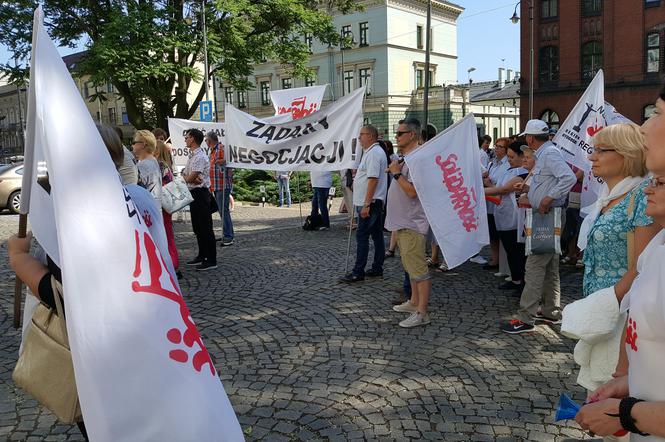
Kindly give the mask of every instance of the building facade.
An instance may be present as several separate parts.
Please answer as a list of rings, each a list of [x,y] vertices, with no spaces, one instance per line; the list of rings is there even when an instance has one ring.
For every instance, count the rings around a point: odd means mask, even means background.
[[[23,155],[24,146],[23,131],[25,124],[27,97],[27,92],[25,87],[18,88],[16,85],[9,84],[5,84],[0,87],[0,161],[4,161],[9,157],[19,155]]]
[[[474,83],[469,84],[469,102],[468,111],[473,112],[475,119],[479,136],[486,134],[491,136],[495,140],[500,137],[510,136],[520,132],[520,119],[519,106],[520,96],[519,73],[509,69],[499,68],[497,80],[493,81]]]
[[[422,98],[425,84],[426,0],[367,0],[362,2],[365,7],[364,11],[345,15],[331,10],[335,27],[353,43],[344,48],[327,46],[306,35],[302,37],[311,49],[310,66],[315,74],[309,79],[294,79],[283,66],[270,62],[257,65],[249,79],[255,89],[244,92],[235,91],[221,79],[216,79],[218,117],[223,120],[224,103],[229,102],[253,115],[268,116],[274,113],[270,98],[270,90],[329,84],[324,103],[332,101],[361,86],[367,87],[364,111],[366,122],[377,126],[386,138],[392,138],[394,128],[398,121],[406,116],[414,116],[422,119],[423,113]],[[457,19],[464,9],[447,1],[433,0],[432,5],[430,75],[429,121],[441,130],[462,116],[463,93],[448,86],[457,83]]]
[[[532,0],[533,5],[534,35],[534,118],[541,118],[557,128],[564,120],[598,70],[603,68],[605,79],[605,99],[616,107],[619,112],[639,124],[653,112],[653,104],[662,85],[661,77],[665,70],[664,52],[665,42],[665,2],[658,0],[624,0],[620,1],[598,0],[565,1],[551,0]],[[530,44],[530,2],[521,2],[521,75],[520,89],[522,121],[529,118],[528,112]]]

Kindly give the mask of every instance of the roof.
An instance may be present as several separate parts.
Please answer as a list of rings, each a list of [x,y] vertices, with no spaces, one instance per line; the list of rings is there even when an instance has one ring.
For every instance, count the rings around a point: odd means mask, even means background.
[[[63,61],[69,71],[75,70],[79,62],[84,58],[87,53],[87,50],[72,54],[62,57]]]
[[[519,81],[513,83],[512,81],[506,83],[503,87],[499,87],[498,81],[490,81],[486,82],[472,83],[470,87],[470,102],[493,100],[518,99],[519,95],[520,84]]]

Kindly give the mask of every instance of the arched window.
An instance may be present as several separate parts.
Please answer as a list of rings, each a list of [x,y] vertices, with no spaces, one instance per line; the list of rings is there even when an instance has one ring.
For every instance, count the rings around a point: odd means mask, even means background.
[[[643,121],[645,121],[653,115],[653,114],[656,110],[656,106],[652,104],[649,104],[643,108]]]
[[[541,120],[547,123],[550,127],[558,130],[560,125],[559,121],[559,117],[557,113],[549,109],[547,109],[541,114],[540,119]]]
[[[581,62],[582,80],[584,83],[588,83],[592,81],[598,70],[602,68],[603,60],[603,52],[602,43],[597,41],[592,41],[582,45],[581,52]]]
[[[544,85],[554,83],[559,80],[559,48],[556,46],[547,46],[539,49],[539,61],[538,66],[539,84]]]

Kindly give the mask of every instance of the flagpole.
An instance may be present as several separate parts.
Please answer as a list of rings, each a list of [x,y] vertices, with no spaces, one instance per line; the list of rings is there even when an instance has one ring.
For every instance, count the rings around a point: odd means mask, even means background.
[[[21,313],[22,291],[22,281],[15,273],[14,298],[13,326],[16,329],[20,328],[21,322]],[[27,233],[27,214],[19,214],[19,219],[18,238],[25,238]]]

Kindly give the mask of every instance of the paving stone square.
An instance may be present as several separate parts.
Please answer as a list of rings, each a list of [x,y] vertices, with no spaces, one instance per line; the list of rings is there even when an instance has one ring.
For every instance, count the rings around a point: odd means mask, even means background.
[[[557,326],[539,326],[532,334],[506,335],[497,326],[517,309],[519,298],[496,288],[503,281],[470,262],[446,273],[434,273],[430,305],[431,325],[407,330],[396,325],[405,315],[392,311],[390,302],[402,284],[403,271],[398,257],[386,259],[384,276],[349,285],[336,281],[344,272],[348,236],[346,215],[338,215],[335,202],[331,231],[303,232],[298,205],[289,209],[237,205],[234,213],[236,244],[218,250],[219,267],[215,271],[197,272],[183,264],[181,287],[193,317],[218,368],[226,390],[248,440],[284,441],[321,440],[567,441],[586,437],[573,422],[553,423],[555,407],[561,392],[581,400],[585,394],[576,383],[576,367],[572,358],[574,342],[562,336]],[[6,260],[6,243],[0,248],[0,332],[0,439],[70,441],[83,440],[77,428],[59,424],[51,414],[12,384],[11,375],[17,356],[20,334],[12,326],[13,275]],[[174,225],[182,263],[194,255],[195,239],[185,213]],[[562,303],[581,297],[581,270],[561,266]],[[2,214],[0,218],[0,241],[17,231],[18,216]],[[355,242],[352,236],[349,269],[353,264]],[[309,213],[309,205],[302,204],[303,216]]]

